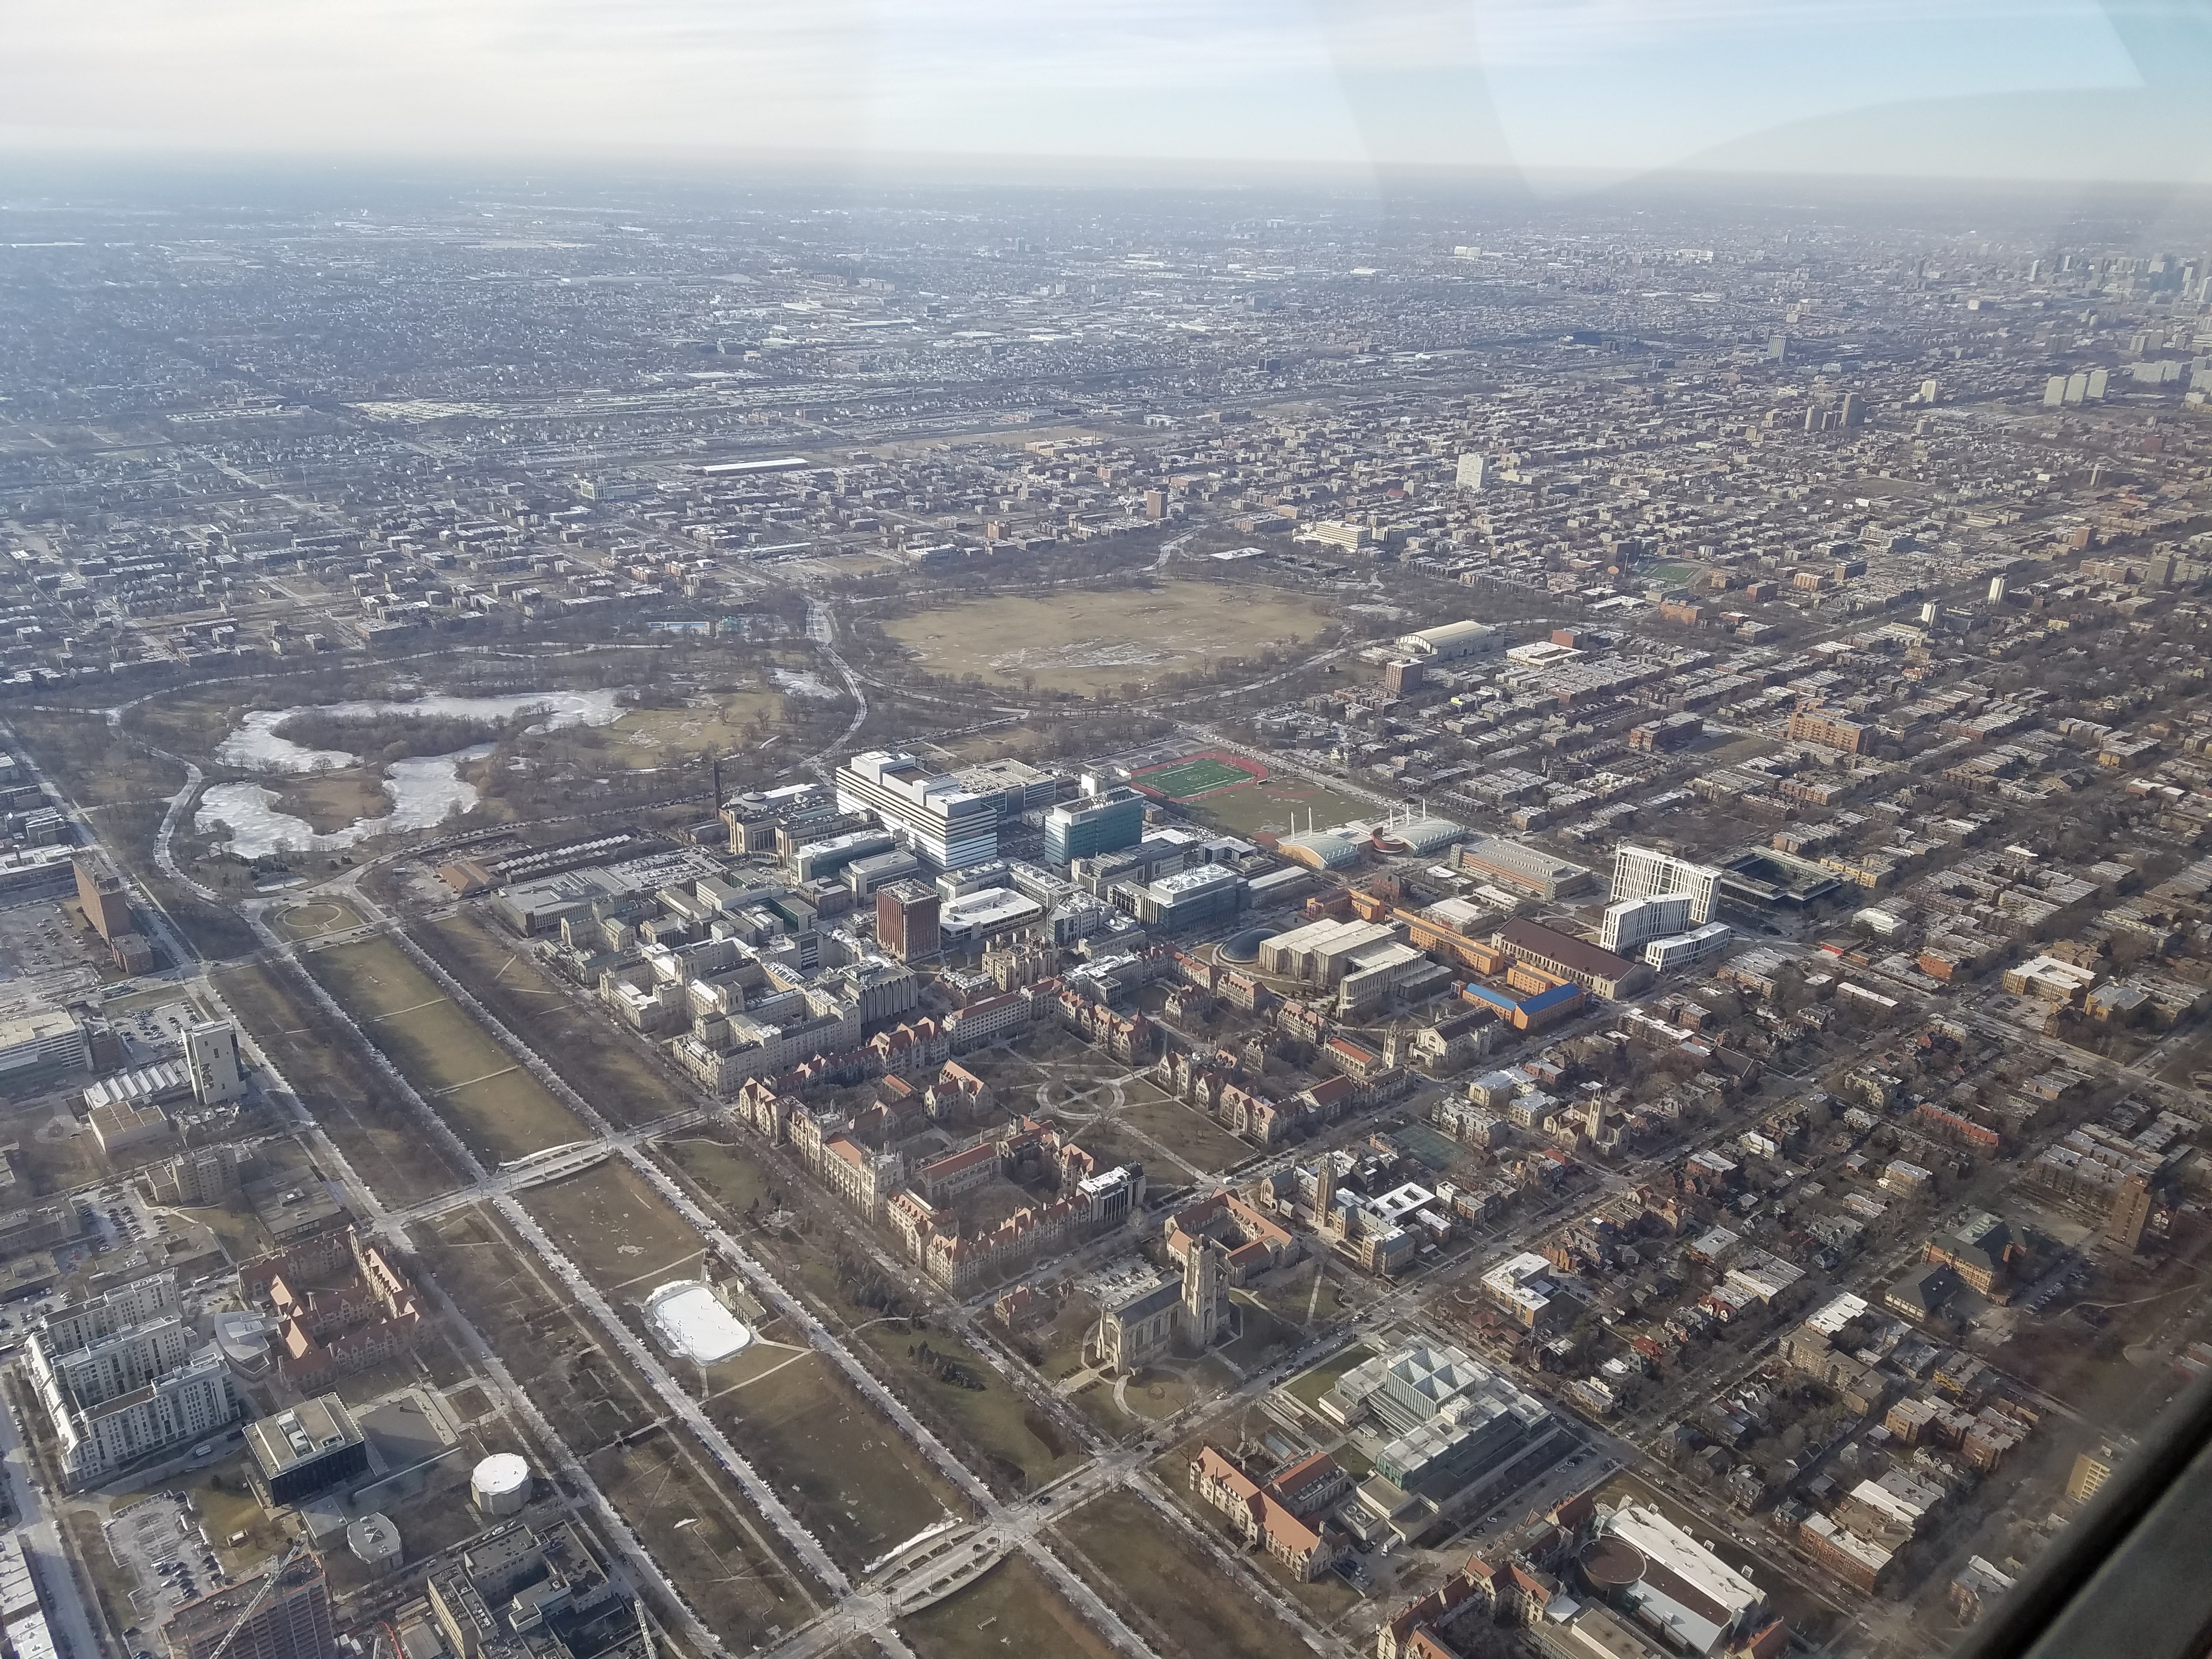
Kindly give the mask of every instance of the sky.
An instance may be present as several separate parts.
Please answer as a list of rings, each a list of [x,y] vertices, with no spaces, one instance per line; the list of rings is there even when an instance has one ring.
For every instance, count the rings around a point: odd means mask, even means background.
[[[842,153],[884,161],[941,155],[1559,170],[1622,179],[1671,168],[2203,182],[2212,169],[2212,0],[1097,0],[1053,9],[1009,0],[69,0],[12,7],[0,67],[0,149],[311,156],[557,157]]]

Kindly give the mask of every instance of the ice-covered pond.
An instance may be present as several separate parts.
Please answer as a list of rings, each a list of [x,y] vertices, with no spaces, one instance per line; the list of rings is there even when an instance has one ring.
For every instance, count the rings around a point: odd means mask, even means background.
[[[393,715],[493,720],[509,719],[528,709],[544,708],[547,718],[530,729],[538,732],[568,726],[611,724],[621,716],[618,691],[611,690],[474,696],[431,695],[410,702],[366,700],[281,710],[252,711],[216,749],[214,757],[222,764],[246,769],[299,773],[350,767],[362,758],[347,751],[311,750],[277,736],[275,729],[297,716],[313,713],[339,720],[365,720]]]
[[[228,830],[225,844],[240,857],[250,859],[279,853],[339,850],[373,836],[428,829],[475,805],[479,792],[459,774],[461,766],[490,753],[490,745],[477,745],[449,753],[399,760],[387,769],[383,787],[393,804],[391,813],[357,820],[331,833],[317,833],[306,819],[276,810],[276,792],[252,781],[220,784],[205,790],[195,814],[195,832],[209,835],[220,823]],[[309,749],[277,736],[275,729],[299,714],[319,714],[339,719],[368,719],[381,716],[503,720],[532,708],[545,710],[545,718],[529,730],[541,732],[569,726],[611,724],[623,714],[616,690],[487,696],[428,696],[412,701],[359,701],[276,711],[253,711],[216,747],[216,758],[227,765],[270,773],[301,774],[357,766],[362,757],[344,750]]]

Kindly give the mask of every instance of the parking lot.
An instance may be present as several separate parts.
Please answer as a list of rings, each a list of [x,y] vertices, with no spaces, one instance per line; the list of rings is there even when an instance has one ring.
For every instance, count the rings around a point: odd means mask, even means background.
[[[104,948],[95,955],[96,939],[88,941],[62,908],[49,896],[0,906],[0,980],[9,1000],[35,996],[62,1006],[76,998],[96,995],[106,975]]]
[[[125,1040],[129,1066],[147,1066],[182,1054],[185,1030],[205,1017],[190,1000],[179,998],[134,1007],[126,1012],[110,1007],[107,1017],[118,1035]]]
[[[142,1498],[117,1511],[105,1525],[111,1556],[137,1584],[131,1599],[135,1620],[143,1632],[156,1631],[175,1609],[228,1583],[191,1510],[179,1493],[163,1492]]]

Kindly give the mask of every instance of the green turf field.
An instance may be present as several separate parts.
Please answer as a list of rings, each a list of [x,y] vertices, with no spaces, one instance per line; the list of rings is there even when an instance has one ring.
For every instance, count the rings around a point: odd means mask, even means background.
[[[1212,757],[1201,756],[1138,775],[1135,780],[1146,788],[1172,799],[1184,799],[1218,788],[1250,781],[1256,774]]]

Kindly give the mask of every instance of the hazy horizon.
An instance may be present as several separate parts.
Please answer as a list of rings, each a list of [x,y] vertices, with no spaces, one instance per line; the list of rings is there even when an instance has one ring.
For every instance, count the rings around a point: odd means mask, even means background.
[[[491,0],[434,9],[408,0],[354,0],[313,10],[264,0],[215,0],[183,18],[149,0],[92,0],[26,14],[12,25],[0,149],[21,159],[40,154],[562,163],[584,158],[656,166],[819,157],[850,169],[899,173],[921,155],[1062,168],[1481,168],[1565,190],[1668,171],[2162,185],[2202,181],[2211,151],[2212,15],[2194,0],[1395,0],[1381,6],[1132,0],[1044,21],[996,0],[757,4],[733,15],[692,0],[650,0],[611,11],[558,0]]]

